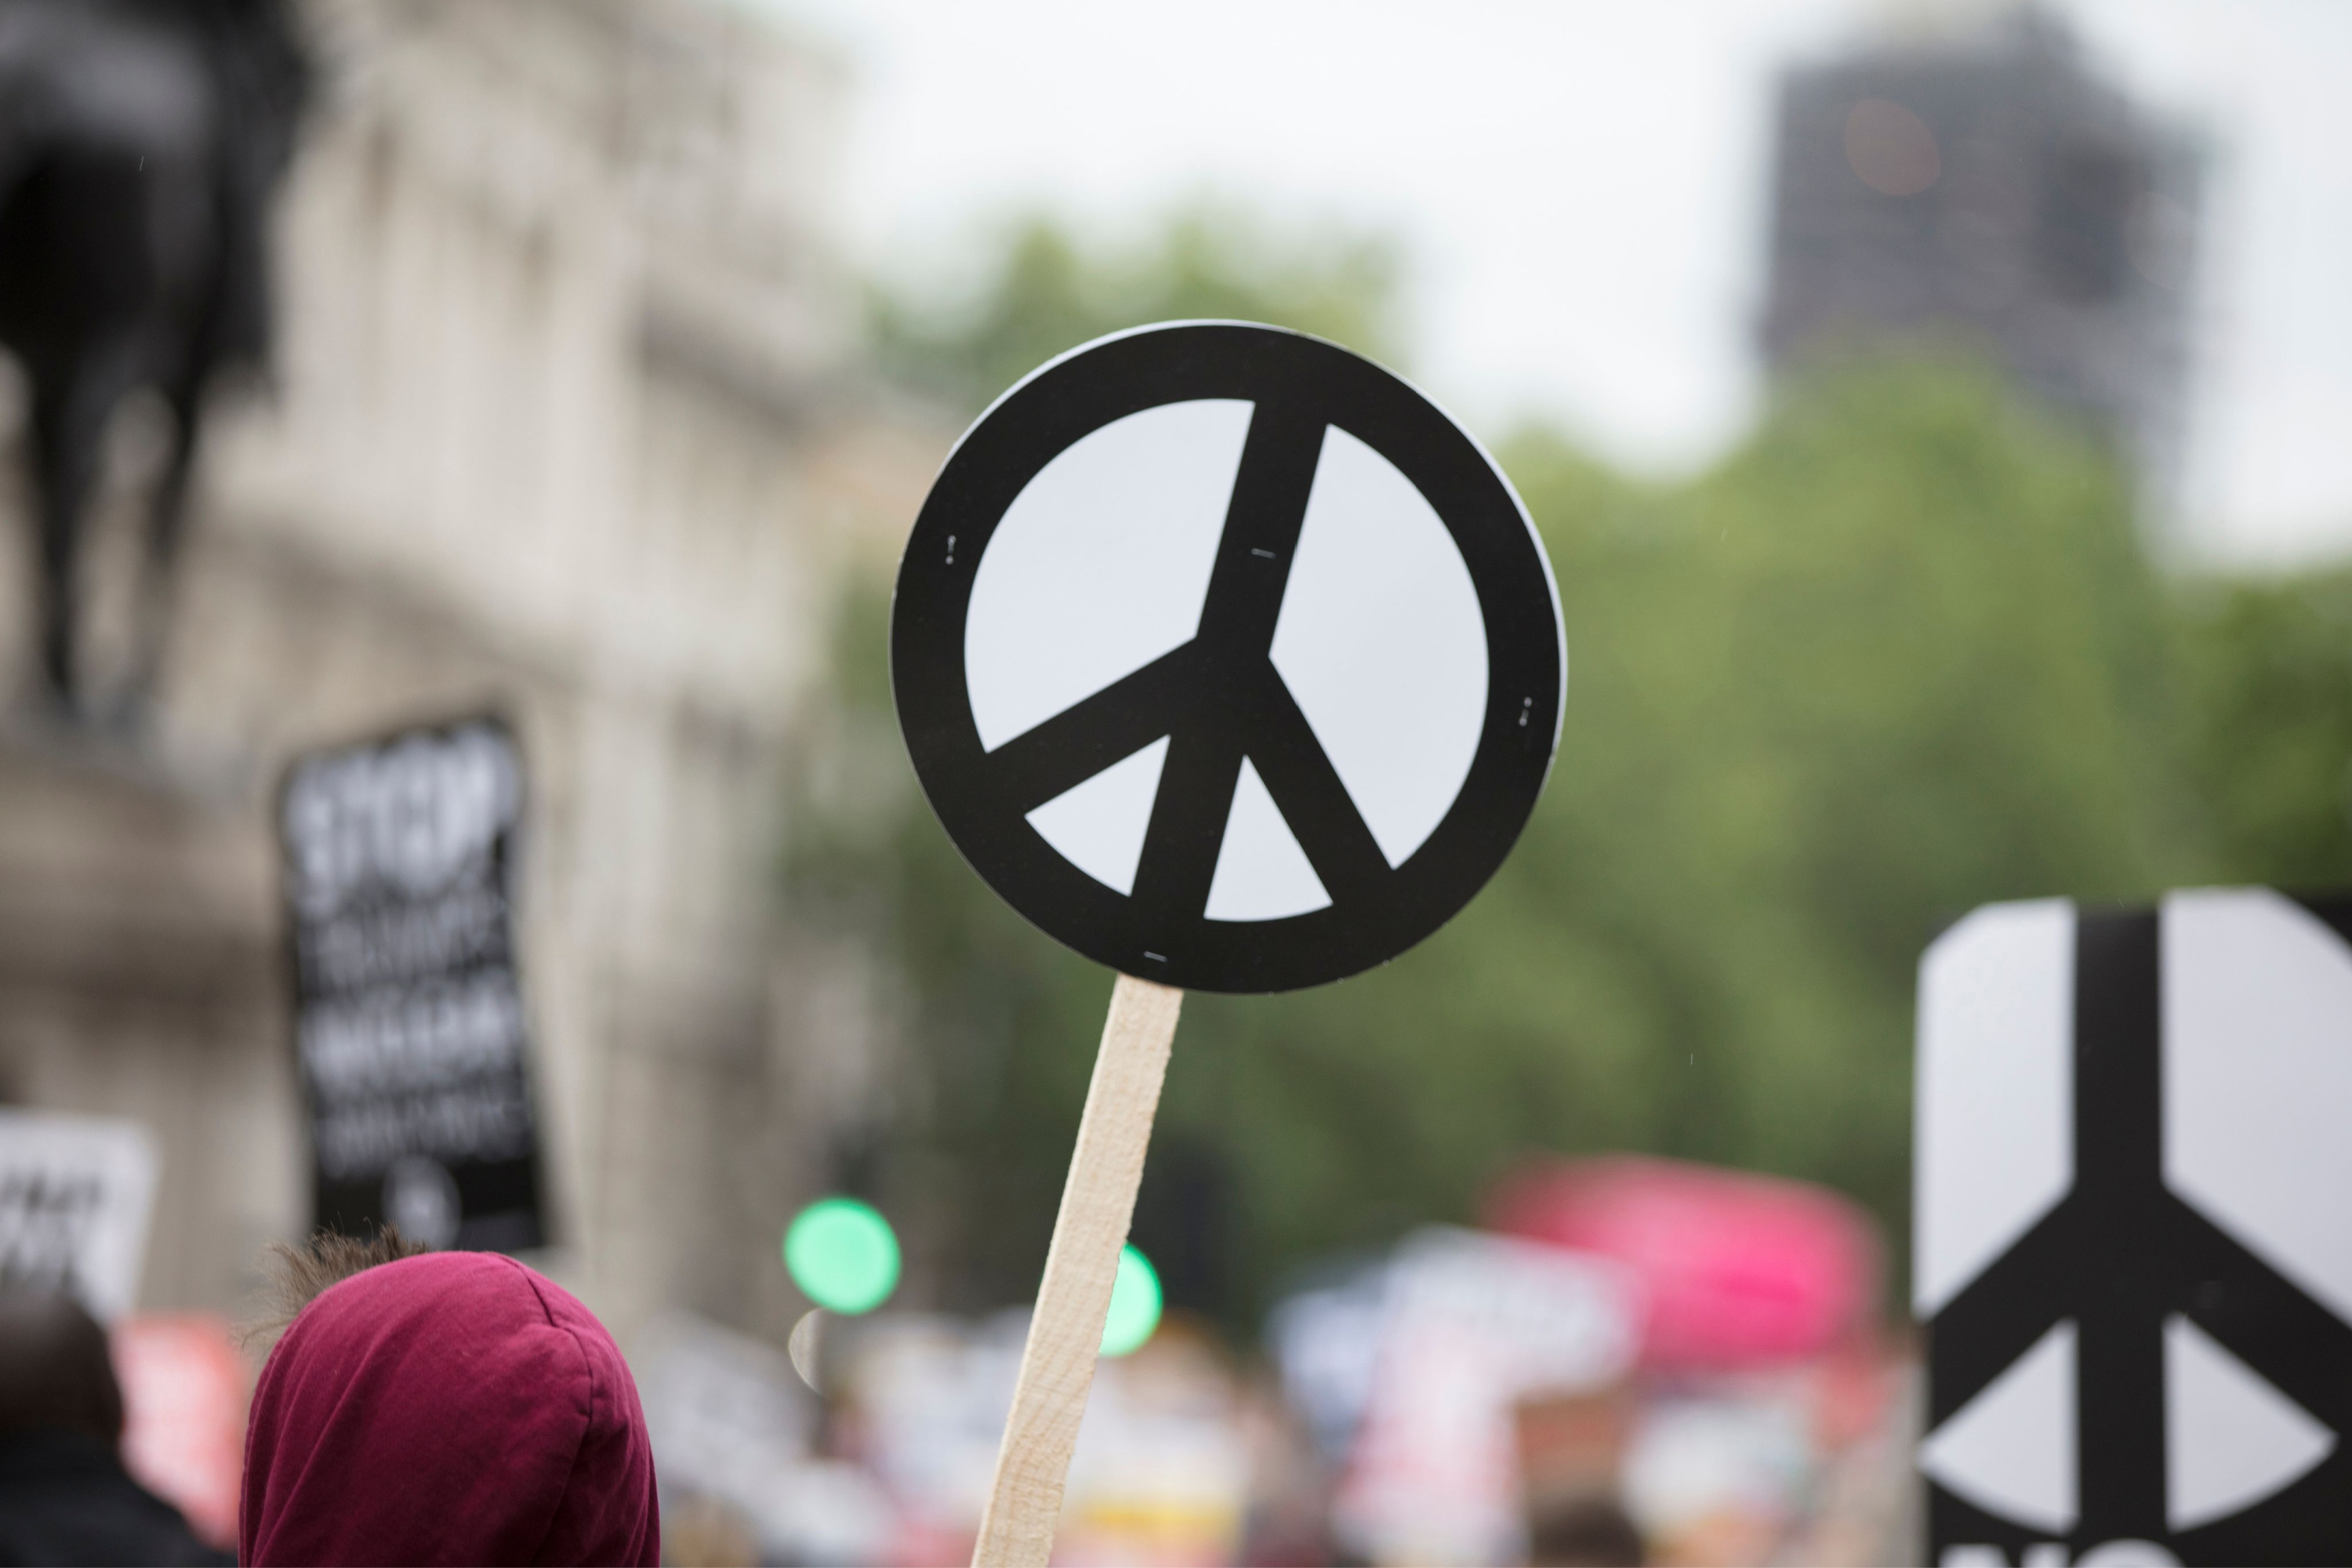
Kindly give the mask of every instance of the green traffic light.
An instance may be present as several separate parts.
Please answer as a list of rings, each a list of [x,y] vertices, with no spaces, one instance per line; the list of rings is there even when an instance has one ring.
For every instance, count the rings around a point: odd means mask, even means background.
[[[1162,1294],[1156,1272],[1144,1255],[1130,1244],[1122,1248],[1098,1353],[1109,1357],[1124,1356],[1139,1349],[1150,1339],[1161,1318]]]
[[[879,1306],[895,1289],[900,1271],[900,1253],[892,1226],[874,1207],[853,1198],[836,1196],[821,1199],[803,1209],[789,1225],[782,1242],[783,1260],[796,1286],[818,1306],[844,1314],[857,1315]]]

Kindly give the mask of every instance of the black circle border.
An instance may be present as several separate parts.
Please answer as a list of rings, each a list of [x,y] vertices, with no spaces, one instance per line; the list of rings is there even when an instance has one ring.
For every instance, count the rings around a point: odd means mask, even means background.
[[[1121,972],[1194,990],[1257,994],[1322,984],[1383,963],[1433,933],[1470,900],[1507,857],[1541,795],[1557,747],[1564,699],[1566,652],[1555,580],[1530,517],[1499,468],[1473,437],[1409,383],[1351,351],[1308,334],[1248,322],[1168,322],[1110,335],[1067,352],[1011,387],[959,438],[920,510],[899,566],[890,618],[890,679],[902,732],[918,777],[953,844],[983,880],[1029,921],[1073,950]],[[996,527],[1022,488],[1056,455],[1092,431],[1148,407],[1207,399],[1299,399],[1392,462],[1431,503],[1462,551],[1486,627],[1488,674],[1486,722],[1462,789],[1431,836],[1391,875],[1398,895],[1377,910],[1333,906],[1273,921],[1190,920],[1186,931],[1146,930],[1130,900],[1072,866],[992,789],[965,681],[964,629],[976,568]]]

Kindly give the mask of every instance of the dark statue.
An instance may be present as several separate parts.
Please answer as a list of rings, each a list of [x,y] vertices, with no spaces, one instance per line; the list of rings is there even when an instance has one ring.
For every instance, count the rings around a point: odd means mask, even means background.
[[[88,705],[76,645],[75,584],[79,531],[100,472],[108,422],[125,395],[152,387],[173,415],[173,432],[149,516],[131,702],[139,703],[152,686],[206,381],[223,365],[265,362],[269,325],[266,212],[291,153],[308,74],[285,0],[0,0],[0,342],[19,360],[29,386],[28,456],[38,542],[41,668],[50,698],[69,715]]]

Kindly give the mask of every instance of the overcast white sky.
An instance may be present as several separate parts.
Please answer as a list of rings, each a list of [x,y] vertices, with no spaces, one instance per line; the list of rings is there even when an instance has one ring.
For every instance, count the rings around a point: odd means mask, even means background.
[[[1755,393],[1749,325],[1761,286],[1762,219],[1774,76],[1782,62],[1829,50],[1896,8],[1867,0],[1697,0],[1608,6],[1529,0],[1196,0],[1150,5],[1052,0],[759,0],[840,48],[856,79],[848,184],[852,240],[867,265],[908,279],[951,276],[978,225],[1013,206],[1043,205],[1108,234],[1128,231],[1191,192],[1234,196],[1277,220],[1332,217],[1395,233],[1411,257],[1412,341],[1419,380],[1488,434],[1524,412],[1555,416],[1615,460],[1657,472],[1705,462],[1743,427]],[[2143,99],[2198,125],[2213,144],[2197,416],[2185,496],[2186,531],[2205,551],[2260,563],[2352,552],[2352,4],[2337,0],[2069,0],[2094,58]]]

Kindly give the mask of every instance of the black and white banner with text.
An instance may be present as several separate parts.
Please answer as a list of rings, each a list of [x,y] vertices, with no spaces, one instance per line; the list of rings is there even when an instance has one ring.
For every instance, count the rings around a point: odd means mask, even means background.
[[[512,909],[523,780],[520,752],[503,723],[475,720],[310,754],[290,769],[281,800],[301,1075],[311,1111],[319,1226],[362,1235],[386,1221],[433,1247],[514,1251],[546,1241]]]

